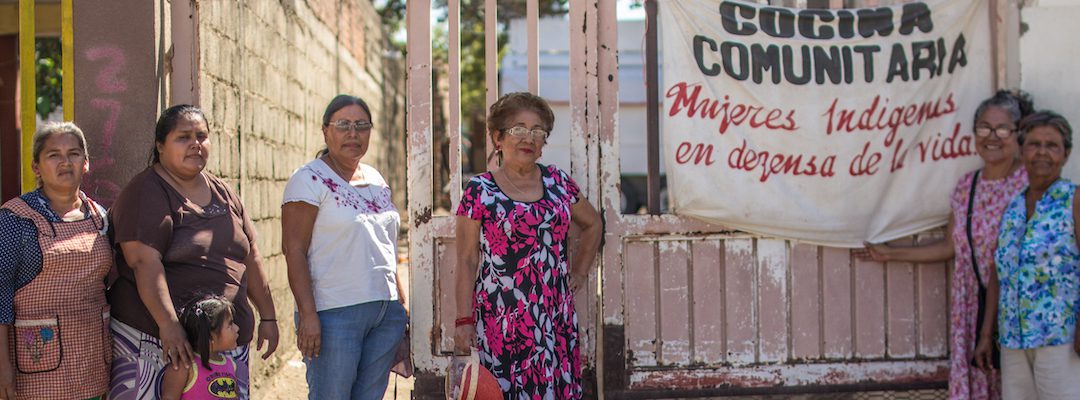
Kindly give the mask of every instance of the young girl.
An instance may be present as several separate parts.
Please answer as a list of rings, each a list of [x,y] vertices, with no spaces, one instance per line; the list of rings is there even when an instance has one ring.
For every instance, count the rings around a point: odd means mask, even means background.
[[[210,400],[238,398],[236,383],[236,367],[231,359],[221,354],[236,347],[240,329],[233,321],[233,305],[222,296],[209,296],[197,300],[183,308],[179,320],[193,349],[197,353],[192,365],[184,368],[173,368],[166,366],[161,388],[161,399]]]

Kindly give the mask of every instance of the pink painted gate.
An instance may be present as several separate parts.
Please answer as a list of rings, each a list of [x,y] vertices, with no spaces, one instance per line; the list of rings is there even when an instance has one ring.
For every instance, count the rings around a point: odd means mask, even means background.
[[[747,234],[673,215],[624,215],[620,211],[616,0],[571,0],[570,5],[570,120],[558,123],[571,125],[571,161],[567,168],[605,219],[605,242],[590,285],[577,299],[589,398],[701,397],[747,394],[781,394],[943,388],[947,378],[949,265],[860,262],[848,251]],[[449,0],[449,132],[432,132],[431,1],[408,1],[409,41],[408,111],[410,256],[412,268],[412,351],[418,371],[416,398],[442,398],[442,376],[453,346],[455,241],[452,216],[433,214],[433,136],[449,135],[451,167],[460,165],[458,0]],[[529,89],[538,88],[536,0],[529,0]],[[833,7],[895,3],[887,1],[774,1],[775,5]],[[489,105],[496,97],[498,82],[496,56],[489,44],[487,82]],[[452,167],[450,196],[456,208],[462,180],[460,168]],[[487,13],[488,44],[495,43],[495,12]],[[495,10],[495,0],[485,0],[486,10]]]

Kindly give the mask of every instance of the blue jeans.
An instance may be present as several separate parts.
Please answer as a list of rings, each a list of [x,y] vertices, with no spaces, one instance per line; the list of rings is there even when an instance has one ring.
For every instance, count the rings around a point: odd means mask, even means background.
[[[384,395],[397,346],[404,335],[407,319],[403,306],[396,301],[376,301],[318,312],[321,328],[321,347],[318,358],[304,360],[307,367],[306,378],[309,388],[309,400],[329,400],[347,399],[356,400],[381,400]]]

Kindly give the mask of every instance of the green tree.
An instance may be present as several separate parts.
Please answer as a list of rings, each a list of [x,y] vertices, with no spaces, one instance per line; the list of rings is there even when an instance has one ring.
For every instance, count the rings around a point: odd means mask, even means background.
[[[63,77],[60,39],[54,38],[39,38],[35,41],[36,59],[36,112],[44,119],[62,105],[62,85]]]
[[[466,163],[466,169],[475,172],[484,171],[486,162],[485,135],[486,106],[485,71],[484,0],[468,0],[461,3],[460,19],[461,65],[461,100],[463,135],[466,142],[473,145],[466,147],[463,159]],[[500,61],[506,50],[507,38],[505,30],[511,19],[525,17],[527,10],[525,0],[498,1],[497,17],[499,26],[498,41],[498,53]],[[382,18],[384,26],[392,33],[403,29],[405,22],[406,0],[386,0],[376,2],[376,7]],[[563,15],[569,11],[567,0],[539,0],[539,12],[541,16]],[[433,36],[433,60],[446,60],[448,52],[445,32],[436,32]],[[445,10],[447,6],[447,0],[434,0],[433,5],[436,9]],[[445,132],[445,126],[434,126],[436,132]],[[440,22],[445,22],[445,15]]]

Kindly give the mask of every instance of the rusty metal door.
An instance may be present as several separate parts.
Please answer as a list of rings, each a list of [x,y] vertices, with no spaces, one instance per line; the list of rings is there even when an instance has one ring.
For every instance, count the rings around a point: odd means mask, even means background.
[[[449,140],[450,192],[454,210],[461,195],[461,153],[459,0],[448,0],[449,39],[448,132],[432,132],[432,56],[431,1],[408,1],[408,171],[410,251],[412,306],[412,350],[417,371],[416,398],[443,398],[443,373],[451,355],[455,302],[453,294],[455,261],[454,217],[435,213],[432,193],[433,175],[433,135],[447,135]],[[559,166],[569,171],[582,189],[583,195],[596,206],[600,205],[599,148],[600,131],[614,132],[615,126],[601,126],[603,118],[612,118],[616,111],[614,107],[605,110],[607,116],[597,112],[604,90],[613,94],[618,82],[597,78],[605,71],[615,71],[615,48],[605,49],[602,43],[615,41],[614,0],[573,1],[569,3],[570,25],[579,28],[571,30],[570,72],[571,80],[570,99],[571,119],[558,123],[571,125],[571,165]],[[598,335],[598,274],[594,273],[589,290],[580,293],[577,300],[587,381],[591,382],[589,396],[596,397],[596,342]],[[497,56],[494,51],[497,30],[495,0],[485,0],[487,104],[494,102],[498,92]],[[528,0],[529,62],[529,87],[535,93],[537,89],[538,0]]]
[[[620,194],[618,70],[616,0],[570,0],[571,51],[571,121],[571,153],[569,169],[585,195],[601,212],[605,221],[604,245],[588,290],[577,297],[588,398],[655,398],[943,388],[947,377],[949,265],[860,262],[848,251],[747,234],[673,215],[622,215]],[[412,267],[412,350],[417,369],[416,398],[443,398],[442,377],[451,350],[455,302],[453,294],[455,254],[453,216],[432,213],[433,135],[448,135],[452,210],[461,194],[458,26],[458,0],[449,1],[449,132],[432,132],[431,1],[408,1],[408,110],[410,263]],[[529,0],[529,87],[536,91],[536,0]],[[805,7],[875,6],[889,1],[776,1],[777,5]],[[488,105],[497,94],[496,54],[488,50]],[[495,12],[488,12],[488,44],[494,44]],[[932,239],[940,231],[898,241]],[[495,0],[485,0],[486,10],[495,10]]]

